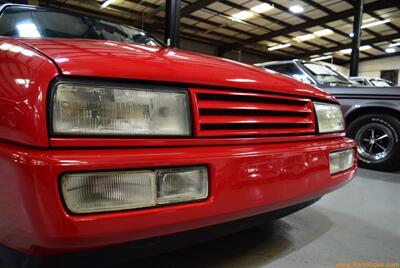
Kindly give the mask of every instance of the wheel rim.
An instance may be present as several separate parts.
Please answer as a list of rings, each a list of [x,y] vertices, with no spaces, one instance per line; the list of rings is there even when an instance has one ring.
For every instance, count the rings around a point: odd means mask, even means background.
[[[358,143],[358,152],[361,157],[371,162],[381,162],[385,160],[391,152],[394,146],[394,137],[392,131],[386,126],[381,124],[375,123],[371,123],[364,126],[359,130],[357,131],[355,139]]]

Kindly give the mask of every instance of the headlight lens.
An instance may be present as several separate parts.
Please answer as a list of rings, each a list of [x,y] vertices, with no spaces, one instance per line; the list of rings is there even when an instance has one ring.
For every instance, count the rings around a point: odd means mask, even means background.
[[[344,131],[345,127],[343,115],[340,106],[338,105],[322,103],[314,103],[318,124],[319,133],[328,133]]]
[[[61,186],[63,198],[67,207],[71,212],[79,214],[84,213],[103,212],[152,207],[159,205],[175,204],[180,203],[203,200],[208,197],[209,181],[207,168],[203,166],[195,167],[183,167],[168,169],[146,170],[120,171],[96,172],[89,172],[64,174],[61,179]]]
[[[53,132],[57,134],[80,135],[175,135],[186,136],[190,135],[190,109],[187,92],[183,91],[148,89],[137,87],[130,88],[122,87],[110,87],[91,85],[83,85],[68,83],[59,83],[55,89],[53,100],[53,122]]]
[[[349,150],[345,150],[336,152],[331,152],[329,156],[330,162],[330,172],[332,175],[349,169],[354,166],[354,149],[347,149]]]

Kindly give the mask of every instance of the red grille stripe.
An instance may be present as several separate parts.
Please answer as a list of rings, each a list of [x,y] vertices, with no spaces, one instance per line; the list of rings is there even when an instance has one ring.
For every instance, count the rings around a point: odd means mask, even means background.
[[[204,136],[210,137],[233,136],[249,136],[294,135],[309,134],[315,132],[315,120],[313,110],[313,106],[311,100],[305,98],[265,93],[254,93],[235,90],[190,89],[190,93],[193,107],[195,135],[199,137]]]

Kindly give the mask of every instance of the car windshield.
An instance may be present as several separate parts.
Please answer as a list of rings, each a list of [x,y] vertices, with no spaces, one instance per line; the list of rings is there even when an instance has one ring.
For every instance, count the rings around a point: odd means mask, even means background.
[[[59,38],[75,38],[94,39],[116,41],[159,47],[164,46],[161,42],[142,31],[131,26],[84,15],[64,12],[53,9],[40,8],[20,6],[6,6],[0,17],[0,36],[8,36],[34,38],[46,37]]]
[[[354,85],[352,82],[342,75],[341,74],[326,66],[321,64],[311,63],[304,63],[304,65],[307,69],[320,84],[331,85],[341,84],[350,85]]]

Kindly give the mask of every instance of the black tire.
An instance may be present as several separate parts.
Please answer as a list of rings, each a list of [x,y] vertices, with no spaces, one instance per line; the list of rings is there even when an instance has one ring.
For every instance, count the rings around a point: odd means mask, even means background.
[[[392,171],[400,169],[400,120],[391,115],[385,114],[372,114],[362,116],[354,120],[349,124],[347,132],[348,136],[356,140],[358,147],[358,162],[360,167],[385,171]]]

